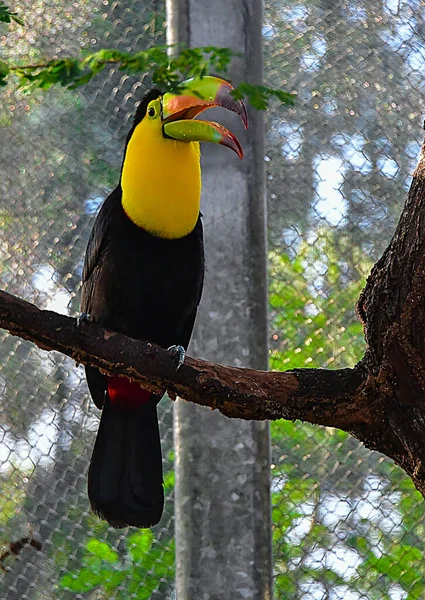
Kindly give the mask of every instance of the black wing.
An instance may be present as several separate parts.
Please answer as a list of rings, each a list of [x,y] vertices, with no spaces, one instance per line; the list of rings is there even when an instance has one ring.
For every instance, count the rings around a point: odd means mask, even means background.
[[[91,315],[94,321],[97,315],[91,314],[92,302],[93,293],[101,264],[102,256],[108,247],[109,231],[113,217],[112,213],[115,206],[120,203],[122,191],[119,185],[107,198],[103,204],[91,232],[86,251],[82,277],[82,289],[81,308],[82,312]]]
[[[109,228],[111,221],[111,212],[114,205],[120,201],[121,193],[121,188],[117,187],[107,198],[101,208],[91,232],[86,251],[83,271],[82,276],[82,287],[81,308],[82,312],[90,316],[91,319],[96,320],[97,315],[92,313],[92,301],[97,279],[99,274],[102,257],[108,246]],[[99,409],[103,408],[105,394],[107,386],[106,381],[106,377],[94,367],[86,366],[85,369],[89,390],[94,402]]]

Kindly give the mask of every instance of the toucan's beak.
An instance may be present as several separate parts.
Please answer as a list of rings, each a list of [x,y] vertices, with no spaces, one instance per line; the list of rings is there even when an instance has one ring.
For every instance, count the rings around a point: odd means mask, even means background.
[[[197,141],[215,142],[228,147],[235,151],[239,157],[243,158],[243,150],[235,135],[219,123],[197,120],[192,120],[201,112],[212,107],[223,107],[238,114],[246,129],[248,125],[247,113],[244,103],[240,100],[235,100],[230,93],[234,88],[227,81],[210,76],[188,80],[182,83],[175,93],[165,93],[162,99],[162,114],[163,132],[166,137],[186,142]]]

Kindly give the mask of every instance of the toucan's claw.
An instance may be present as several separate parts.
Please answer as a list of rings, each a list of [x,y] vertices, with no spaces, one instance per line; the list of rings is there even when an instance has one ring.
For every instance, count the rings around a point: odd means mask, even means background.
[[[178,371],[184,363],[186,353],[184,348],[180,345],[171,345],[167,350],[172,356],[176,363],[176,368],[175,366],[176,371]]]
[[[90,314],[85,312],[81,312],[78,316],[76,320],[76,326],[78,327],[82,326],[85,322],[90,322],[91,320]]]

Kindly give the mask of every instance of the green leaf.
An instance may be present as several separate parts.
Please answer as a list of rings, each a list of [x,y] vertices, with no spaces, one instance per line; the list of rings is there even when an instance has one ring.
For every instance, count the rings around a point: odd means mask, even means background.
[[[58,581],[61,588],[74,592],[81,593],[89,591],[102,583],[102,574],[93,572],[90,568],[84,567],[77,573],[70,573],[65,575]]]
[[[112,550],[108,544],[97,539],[92,539],[86,543],[86,547],[89,552],[102,560],[112,563],[115,563],[120,559],[116,551]]]
[[[6,78],[10,72],[9,65],[5,62],[1,60],[0,61],[0,86],[4,86],[7,84],[6,79]]]
[[[252,106],[258,110],[267,110],[270,98],[275,97],[284,105],[293,105],[295,102],[295,98],[294,94],[288,93],[283,90],[275,89],[262,85],[254,85],[246,83],[240,83],[231,94],[237,99],[242,99],[246,97]]]
[[[362,556],[367,556],[370,551],[371,545],[369,541],[365,538],[361,536],[355,535],[354,534],[347,537],[347,546],[352,548],[356,550]]]
[[[133,561],[138,563],[142,562],[143,558],[147,556],[147,555],[151,549],[154,538],[153,533],[149,530],[141,530],[131,535],[128,539],[128,543],[129,553]]]
[[[102,584],[106,591],[112,591],[121,585],[127,576],[126,572],[120,571],[112,571],[107,573],[103,579]]]
[[[19,17],[18,17],[16,12],[12,12],[3,2],[0,2],[0,22],[10,23],[12,20],[22,26],[24,25],[24,21]]]
[[[297,593],[297,588],[295,584],[293,574],[291,573],[288,575],[284,574],[280,574],[276,576],[275,580],[275,584],[277,589],[281,595],[282,598],[288,598],[295,597],[296,591]]]

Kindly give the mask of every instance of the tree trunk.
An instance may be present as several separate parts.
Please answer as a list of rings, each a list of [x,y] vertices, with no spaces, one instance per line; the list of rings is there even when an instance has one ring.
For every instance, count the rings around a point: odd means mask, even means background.
[[[367,445],[387,454],[411,476],[417,488],[425,495],[425,363],[424,359],[425,339],[425,161],[423,148],[405,206],[395,233],[383,256],[374,267],[358,302],[357,309],[364,326],[365,335],[368,346],[366,354],[362,362],[368,373],[364,391],[368,396],[375,397],[375,412],[381,415],[381,425],[374,433],[373,439],[367,439]]]

